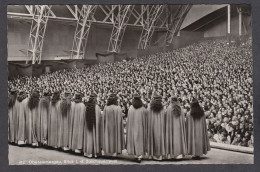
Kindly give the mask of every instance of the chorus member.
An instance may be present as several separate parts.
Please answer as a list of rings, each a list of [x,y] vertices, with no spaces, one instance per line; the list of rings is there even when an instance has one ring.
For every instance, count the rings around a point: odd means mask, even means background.
[[[164,108],[162,104],[162,98],[160,95],[154,94],[150,104],[150,106],[148,109],[148,129],[147,127],[148,133],[148,145],[147,143],[148,149],[148,154],[150,159],[161,160],[162,160],[165,155],[165,113]]]
[[[103,143],[102,147],[103,149],[103,153],[106,155],[111,155],[115,156],[122,153],[122,151],[125,147],[124,142],[124,137],[123,120],[123,116],[122,111],[120,106],[118,106],[117,97],[115,94],[110,94],[110,95],[107,101],[107,104],[104,109],[103,120],[103,134],[104,132],[103,139]]]
[[[39,105],[39,109],[38,120],[36,124],[36,131],[38,142],[39,142],[44,145],[47,145],[48,131],[48,121],[50,105],[50,94],[48,92],[44,92],[42,98],[40,98]]]
[[[55,148],[59,147],[58,146],[58,132],[60,121],[59,121],[61,113],[60,110],[60,93],[57,91],[55,91],[52,95],[51,99],[49,112],[48,125],[48,146]]]
[[[77,153],[81,153],[83,148],[83,141],[84,133],[83,135],[84,128],[85,114],[86,108],[83,102],[82,101],[82,96],[84,96],[80,93],[76,93],[75,96],[74,100],[71,104],[71,110],[70,114],[71,116],[69,129],[70,133],[69,142],[69,148]]]
[[[59,121],[60,125],[59,124],[58,139],[58,147],[61,148],[66,151],[69,150],[69,125],[70,117],[71,103],[70,92],[66,91],[61,97],[60,110],[61,113]]]
[[[34,89],[29,98],[28,103],[28,110],[26,113],[26,143],[31,145],[34,146],[38,146],[38,144],[36,132],[36,123],[38,119],[38,112],[39,98],[40,96],[38,91]]]
[[[204,154],[207,154],[208,151],[210,151],[210,147],[205,117],[204,112],[197,99],[193,98],[192,102],[191,103],[191,110],[186,119],[187,131],[187,142],[188,154],[192,156],[193,158],[198,159]]]
[[[146,141],[147,143],[147,110],[145,109],[141,99],[140,95],[136,94],[133,97],[132,104],[129,109],[128,111],[127,128],[126,126],[127,136],[127,151],[128,155],[132,155],[136,156],[138,162],[141,162],[142,157],[144,156],[147,150]]]
[[[8,134],[8,141],[11,143],[15,143],[16,141],[16,134],[17,128],[16,130],[17,124],[17,99],[17,94],[16,90],[11,90],[8,96]]]
[[[93,157],[97,157],[101,155],[102,139],[102,121],[101,110],[97,104],[97,95],[93,93],[93,94],[90,95],[89,99],[86,103],[85,123],[84,128],[84,144],[83,146],[84,156],[86,156],[90,158]]]
[[[166,118],[165,145],[166,157],[167,159],[176,158],[180,158],[185,157],[183,156],[187,154],[187,140],[186,136],[185,119],[181,105],[178,101],[177,97],[173,96],[171,99],[171,102],[166,111]]]

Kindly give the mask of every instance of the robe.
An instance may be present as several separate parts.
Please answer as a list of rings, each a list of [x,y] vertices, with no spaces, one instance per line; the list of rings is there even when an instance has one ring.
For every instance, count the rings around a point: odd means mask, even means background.
[[[93,125],[93,127],[92,132],[90,129],[89,131],[88,125],[85,119],[84,130],[84,139],[83,152],[88,155],[94,154],[95,155],[99,154],[101,153],[102,141],[102,128],[103,128],[102,124],[102,120],[101,111],[98,105],[96,105],[95,109],[96,121],[96,125]],[[87,113],[86,116],[88,115]]]
[[[180,116],[176,116],[173,111],[172,105],[173,104],[169,105],[166,111],[166,116],[165,143],[165,149],[167,157],[168,158],[175,158],[179,155],[186,155],[187,153],[187,144],[186,131],[185,120],[184,116],[183,109],[181,109],[181,114]]]
[[[28,98],[25,98],[22,102],[17,101],[17,126],[16,130],[17,128],[16,135],[17,133],[16,139],[16,143],[18,143],[20,141],[25,142],[26,140],[26,131],[25,133],[26,129],[25,127],[26,125],[26,112],[28,112],[28,105],[27,107],[28,102]]]
[[[164,156],[165,154],[165,110],[161,110],[160,112],[155,112],[150,109],[148,109],[148,123],[147,134],[148,132],[147,139],[148,139],[147,142],[148,156],[154,157],[158,158],[156,157]]]
[[[38,106],[33,109],[32,110],[27,107],[26,116],[26,126],[25,124],[26,132],[26,143],[28,144],[37,143],[36,128],[35,129],[38,113]],[[28,104],[27,105],[28,107]]]
[[[102,147],[105,154],[108,155],[117,154],[121,154],[125,146],[124,143],[124,138],[123,119],[123,114],[120,106],[112,105],[108,106],[105,106],[103,114],[103,143]]]
[[[77,150],[82,150],[83,148],[83,139],[84,135],[83,133],[84,129],[85,113],[86,108],[83,102],[78,103],[72,102],[71,104],[71,108],[69,125],[69,148],[74,151]]]
[[[47,141],[48,133],[48,121],[49,113],[50,103],[49,98],[45,97],[43,98],[41,98],[39,104],[39,110],[36,124],[35,129],[36,127],[36,133],[38,142],[43,143],[46,141]],[[49,104],[47,106],[43,104],[45,103]]]
[[[186,118],[187,137],[187,142],[188,154],[194,156],[200,156],[207,153],[210,149],[209,139],[208,136],[206,123],[205,116],[202,116],[202,117],[198,119],[194,119],[189,113]]]
[[[146,147],[147,141],[147,117],[148,113],[146,109],[143,107],[136,109],[131,105],[128,112],[128,116],[126,129],[127,133],[127,153],[130,155],[145,155],[145,153],[147,150],[147,145]]]
[[[68,107],[66,113],[67,114],[61,114],[60,116],[60,120],[59,118],[60,123],[58,133],[59,138],[58,139],[58,147],[69,147],[69,127],[70,111],[70,107]],[[59,111],[62,113],[62,110]]]
[[[18,107],[18,103],[20,103],[16,100],[14,105],[12,106],[14,107],[9,108],[8,111],[8,141],[12,143],[15,143],[16,142],[17,128],[16,130],[17,126],[17,116],[18,110],[17,112]]]
[[[52,147],[57,147],[58,145],[58,133],[59,125],[60,121],[59,121],[61,113],[60,110],[60,101],[59,101],[54,105],[53,106],[51,102],[50,105],[49,111],[48,126],[48,145]]]

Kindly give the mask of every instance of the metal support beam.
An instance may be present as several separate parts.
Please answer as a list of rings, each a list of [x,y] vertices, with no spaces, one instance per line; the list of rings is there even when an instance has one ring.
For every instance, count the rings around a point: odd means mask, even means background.
[[[231,31],[230,27],[231,15],[231,8],[230,3],[227,7],[227,14],[228,12],[227,19],[227,33],[230,34],[230,29]]]
[[[110,52],[120,52],[120,50],[124,34],[126,27],[126,25],[130,17],[132,9],[133,9],[134,5],[113,5],[113,10],[114,12],[116,8],[118,11],[118,13],[117,14],[113,13],[113,19],[114,23],[112,31],[110,38],[108,50]]]
[[[29,57],[31,61],[32,59],[32,64],[38,63],[39,64],[41,63],[42,51],[43,44],[45,33],[46,28],[48,20],[48,18],[51,12],[51,6],[45,5],[36,5],[32,7],[29,9],[34,10],[33,14],[33,18],[31,26],[29,40],[27,52],[27,57]]]
[[[179,34],[179,31],[184,19],[189,11],[192,5],[181,5],[176,11],[174,15],[170,17],[170,21],[168,25],[168,29],[166,37],[166,44],[168,44],[168,45],[172,43],[173,38]]]
[[[73,44],[71,52],[71,59],[84,59],[85,50],[87,42],[87,40],[90,28],[92,23],[92,19],[91,19],[93,16],[97,7],[97,5],[83,5],[81,10],[79,11],[80,15],[78,19],[77,24],[76,30],[74,36]]]
[[[157,20],[162,12],[163,6],[164,5],[142,5],[142,14],[143,12],[142,19],[143,27],[141,35],[139,40],[138,49],[146,49],[150,44],[154,31],[154,27]]]

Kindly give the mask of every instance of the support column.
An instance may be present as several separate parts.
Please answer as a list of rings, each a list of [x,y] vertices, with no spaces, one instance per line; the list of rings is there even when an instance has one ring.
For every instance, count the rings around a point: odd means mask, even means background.
[[[227,7],[227,15],[228,13],[227,18],[227,33],[229,36],[230,32],[230,28],[231,14],[231,8],[230,3]]]
[[[242,34],[242,13],[241,8],[238,9],[239,17],[239,36],[243,35]]]

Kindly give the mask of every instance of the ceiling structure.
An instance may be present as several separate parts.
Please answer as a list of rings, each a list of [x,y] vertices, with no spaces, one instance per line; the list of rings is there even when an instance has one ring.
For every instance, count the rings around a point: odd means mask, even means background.
[[[76,26],[71,52],[70,59],[83,59],[86,48],[87,39],[92,24],[97,23],[106,25],[110,25],[113,27],[107,51],[112,52],[119,53],[123,39],[124,34],[126,27],[136,27],[143,30],[139,39],[138,49],[147,49],[150,45],[153,34],[155,30],[161,30],[167,32],[166,37],[166,43],[171,44],[173,37],[177,35],[184,19],[192,5],[9,5],[7,11],[8,19],[26,20],[31,22],[31,27],[27,53],[28,58],[32,61],[32,64],[39,63],[41,62],[42,49],[46,27],[49,19],[50,20],[70,23]]]

